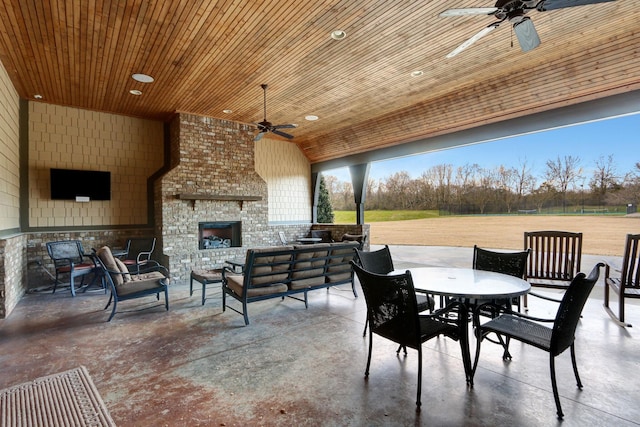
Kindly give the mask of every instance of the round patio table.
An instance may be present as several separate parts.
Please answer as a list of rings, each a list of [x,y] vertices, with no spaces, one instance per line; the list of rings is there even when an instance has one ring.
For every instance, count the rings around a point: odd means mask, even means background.
[[[389,274],[401,274],[408,270],[411,274],[415,290],[418,292],[460,299],[462,309],[459,315],[468,318],[470,307],[469,300],[489,300],[506,299],[523,295],[529,292],[531,286],[528,282],[520,278],[504,274],[468,268],[422,267],[400,270],[395,270]],[[461,327],[460,336],[465,344],[462,356],[467,381],[472,387],[473,383],[472,367],[469,346],[467,322],[460,322]]]

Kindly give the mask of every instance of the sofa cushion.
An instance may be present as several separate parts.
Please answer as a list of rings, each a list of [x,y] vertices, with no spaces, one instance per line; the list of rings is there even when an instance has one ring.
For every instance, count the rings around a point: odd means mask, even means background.
[[[115,272],[121,271],[117,263],[115,258],[114,258],[110,249],[108,246],[100,247],[96,253],[107,270]],[[124,281],[122,274],[110,274],[113,281],[116,287],[122,285]]]
[[[251,280],[250,287],[254,287],[269,286],[278,282],[286,282],[289,276],[289,272],[292,258],[293,257],[292,246],[282,246],[280,247],[274,247],[251,249],[247,252],[247,260],[248,262],[252,251],[254,255],[253,262],[251,269]],[[275,255],[272,253],[280,251],[289,251],[283,254]],[[264,253],[264,255],[259,254]]]
[[[117,258],[114,258],[119,271],[122,273],[125,273],[121,276],[123,279],[124,283],[126,283],[130,281],[131,280],[131,276],[127,267],[124,263],[124,262]]]
[[[290,289],[302,289],[323,284],[325,283],[325,279],[324,275],[329,251],[329,243],[322,243],[313,245],[298,245],[293,248],[301,252],[295,252],[294,261],[291,278]]]
[[[158,272],[152,272],[133,276],[132,276],[130,281],[124,283],[116,287],[118,296],[122,297],[131,294],[141,291],[156,289],[160,292],[163,291],[164,285],[163,281],[167,278],[162,273]]]
[[[283,293],[287,291],[288,289],[287,285],[283,283],[278,283],[265,286],[256,287],[252,287],[247,290],[247,297],[251,298],[251,297],[274,294]],[[236,295],[241,296],[243,295],[244,285],[244,275],[233,275],[226,277],[227,283],[227,287],[233,291]]]
[[[330,258],[328,262],[327,270],[328,274],[327,279],[328,282],[337,282],[351,279],[353,274],[352,267],[349,263],[355,256],[354,248],[356,248],[360,245],[356,242],[343,242],[339,243],[334,243],[330,245],[331,247]],[[346,246],[344,247],[336,248],[336,246]]]

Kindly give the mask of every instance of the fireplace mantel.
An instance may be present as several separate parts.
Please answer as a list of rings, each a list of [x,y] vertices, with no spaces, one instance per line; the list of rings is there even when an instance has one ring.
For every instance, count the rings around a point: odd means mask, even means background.
[[[181,193],[177,195],[177,199],[183,200],[187,200],[192,201],[193,204],[192,207],[195,208],[195,201],[200,200],[230,201],[237,201],[240,205],[241,210],[243,206],[243,202],[248,201],[258,201],[262,200],[262,196],[240,195],[207,194],[185,193]]]

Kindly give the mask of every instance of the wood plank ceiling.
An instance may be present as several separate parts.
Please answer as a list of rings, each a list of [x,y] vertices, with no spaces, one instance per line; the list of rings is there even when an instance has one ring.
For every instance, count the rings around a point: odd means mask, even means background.
[[[320,162],[560,107],[640,88],[640,8],[638,2],[627,0],[541,12],[529,12],[542,42],[538,48],[523,54],[507,22],[455,57],[446,60],[445,55],[495,19],[487,16],[438,17],[448,7],[493,7],[491,0],[360,0],[276,0],[254,1],[232,0],[92,0],[4,0],[0,8],[0,58],[20,96],[31,100],[40,93],[43,102],[167,121],[177,110],[251,124],[262,120],[262,83],[269,84],[267,117],[272,123],[298,123],[290,133],[312,163]],[[131,79],[133,72],[153,75],[155,83],[143,84]],[[348,34],[344,40],[331,39],[330,32],[339,29]],[[305,115],[318,115],[319,121],[306,121]],[[143,91],[141,96],[130,95],[132,89]],[[424,71],[421,77],[410,76],[416,70]]]

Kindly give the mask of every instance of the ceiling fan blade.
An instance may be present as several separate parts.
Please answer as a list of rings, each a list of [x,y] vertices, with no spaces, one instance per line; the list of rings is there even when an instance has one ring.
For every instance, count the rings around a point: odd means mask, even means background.
[[[254,142],[255,140],[256,142],[260,140],[261,140],[264,135],[265,132],[264,131],[260,131],[254,138]]]
[[[489,8],[468,8],[450,9],[446,10],[439,14],[440,17],[469,16],[467,15],[490,15],[496,12],[499,8],[493,7]]]
[[[289,139],[293,139],[293,136],[284,132],[282,132],[276,129],[272,129],[271,131],[275,134],[286,138]]]
[[[488,34],[499,26],[499,22],[497,23],[493,23],[486,27],[464,42],[446,56],[446,58],[451,58],[455,56],[470,46],[478,40]]]
[[[271,128],[275,129],[285,129],[296,128],[299,126],[296,124],[283,124],[279,125],[276,125]]]
[[[533,22],[530,18],[524,17],[521,21],[513,25],[514,32],[515,32],[522,50],[524,52],[530,51],[540,45],[540,39],[534,26]]]
[[[616,0],[546,0],[538,4],[536,8],[540,11],[553,10],[557,9],[573,7],[593,4],[611,2]]]

